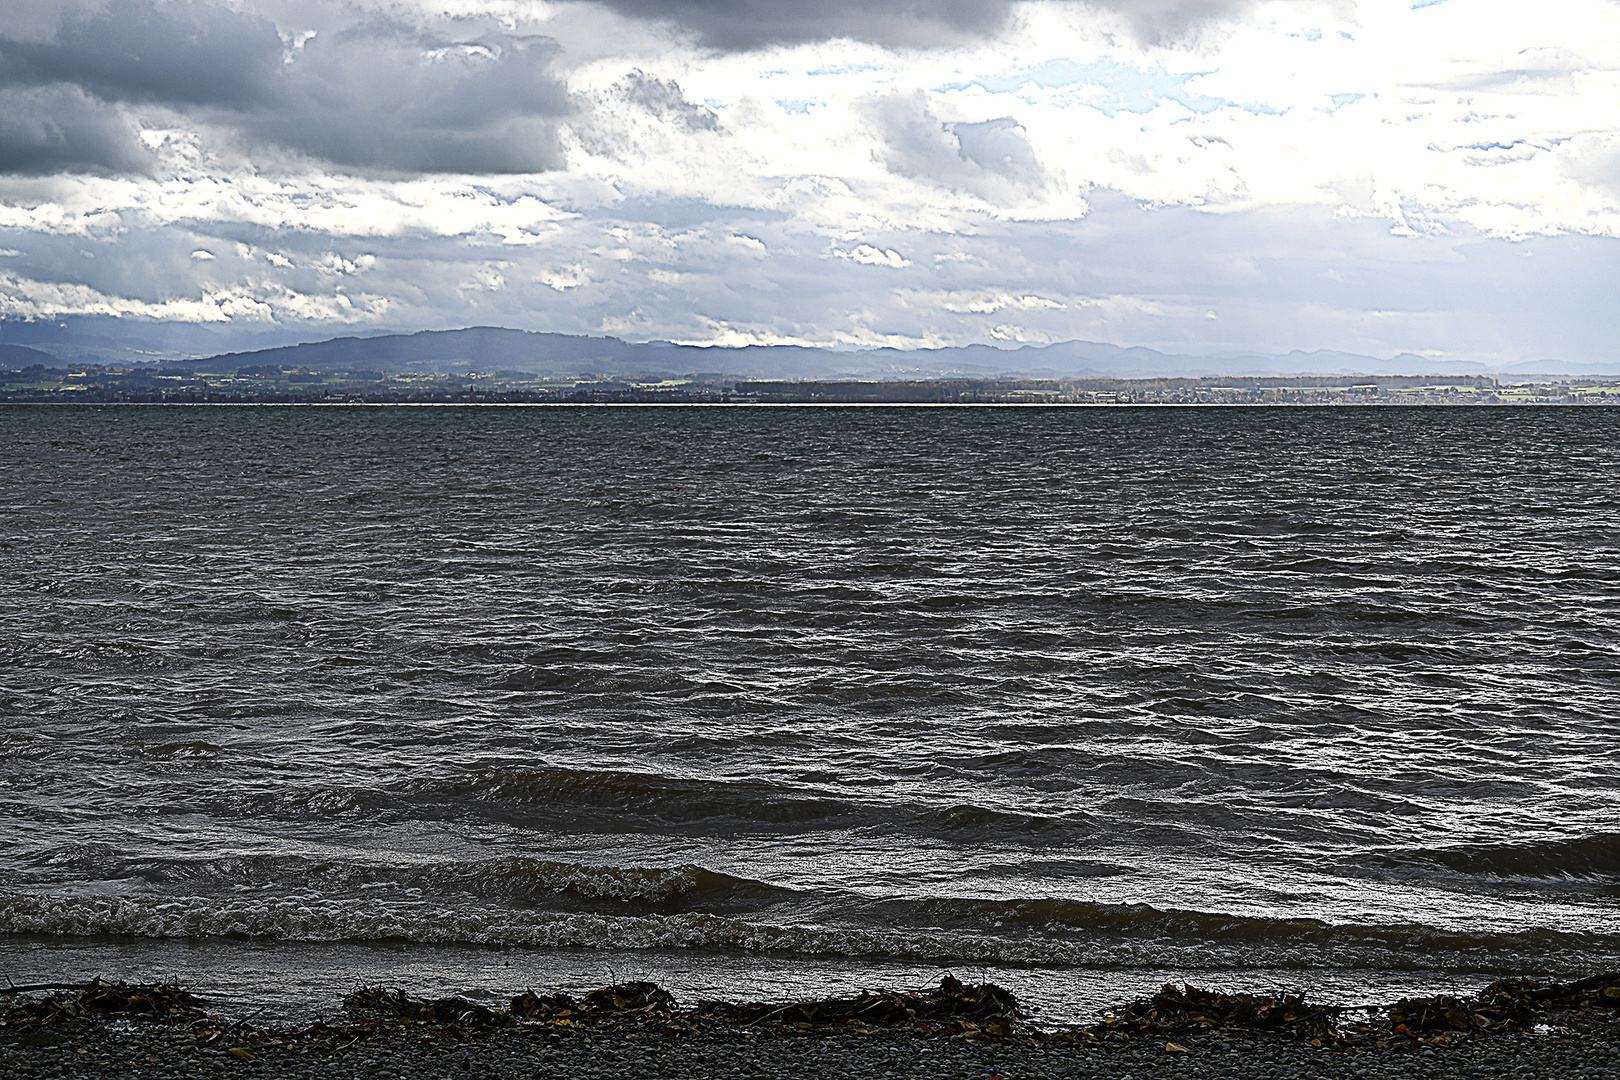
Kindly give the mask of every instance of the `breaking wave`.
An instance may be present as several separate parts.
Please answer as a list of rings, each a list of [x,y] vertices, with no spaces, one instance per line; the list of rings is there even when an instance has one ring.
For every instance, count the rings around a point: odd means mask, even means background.
[[[909,929],[773,921],[696,912],[667,915],[634,915],[479,908],[446,909],[428,902],[302,896],[241,898],[41,895],[0,893],[0,933],[163,938],[238,938],[308,942],[363,942],[614,950],[685,949],[811,957],[850,957],[944,964],[981,964],[1052,967],[1108,965],[1197,968],[1249,965],[1283,968],[1476,969],[1541,968],[1565,955],[1620,949],[1620,934],[1600,936],[1541,930],[1496,934],[1452,932],[1424,926],[1334,926],[1308,920],[1249,919],[1213,913],[1159,910],[1143,905],[1071,905],[1063,912],[1073,929],[1088,915],[1090,933],[1078,935],[1006,935],[929,927]]]
[[[433,859],[366,862],[349,859],[326,859],[302,855],[227,855],[193,859],[130,857],[107,845],[75,845],[43,855],[35,862],[58,872],[69,867],[77,873],[103,881],[135,880],[167,891],[179,889],[213,892],[236,890],[314,891],[335,896],[370,890],[467,896],[512,903],[535,902],[720,908],[761,903],[792,895],[792,890],[690,864],[661,867],[617,866],[515,856],[479,860]]]

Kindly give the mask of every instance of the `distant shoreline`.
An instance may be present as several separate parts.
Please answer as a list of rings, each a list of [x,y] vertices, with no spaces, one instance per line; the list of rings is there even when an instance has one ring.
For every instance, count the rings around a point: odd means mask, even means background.
[[[1000,376],[985,377],[766,379],[724,374],[550,374],[528,371],[473,371],[363,370],[255,365],[218,370],[181,365],[135,369],[92,365],[63,369],[39,367],[0,372],[0,403],[145,404],[557,405],[998,405],[1076,406],[1175,405],[1278,406],[1620,404],[1620,380],[1592,378],[1506,383],[1492,376],[1425,375],[1329,375],[1161,377],[1155,378]]]
[[[279,401],[275,400],[178,401],[19,400],[0,398],[0,406],[80,407],[231,408],[643,408],[661,409],[692,408],[738,411],[754,409],[1034,409],[1062,410],[1169,409],[1342,410],[1393,409],[1447,409],[1606,408],[1620,406],[1619,396],[1614,400],[1572,402],[1551,400],[1506,401],[1408,402],[1377,401],[1331,402],[1205,402],[1145,401],[1113,402],[993,402],[821,401],[756,402],[752,401]]]

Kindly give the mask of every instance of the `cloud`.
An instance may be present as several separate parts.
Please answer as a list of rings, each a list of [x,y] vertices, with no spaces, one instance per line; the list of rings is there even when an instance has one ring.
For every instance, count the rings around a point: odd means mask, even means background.
[[[890,47],[931,47],[980,43],[1010,24],[1016,0],[891,0],[887,3],[872,3],[867,0],[598,0],[602,5],[631,18],[671,24],[695,35],[704,45],[721,50],[744,51],[779,45],[795,45],[843,38]],[[1182,39],[1206,23],[1238,17],[1257,6],[1258,0],[1061,0],[1121,16],[1141,43],[1156,44]]]
[[[146,171],[152,157],[141,143],[136,128],[121,110],[96,100],[77,87],[68,85],[18,88],[0,86],[0,174],[46,174],[64,171],[83,171],[109,173],[132,173]]]
[[[365,26],[326,38],[316,35],[288,63],[277,93],[251,112],[232,118],[243,137],[295,150],[341,166],[409,172],[450,173],[528,173],[560,168],[563,163],[554,121],[571,110],[566,90],[549,69],[557,49],[551,39],[487,33],[466,40],[406,37],[392,26]]]
[[[881,266],[893,269],[900,269],[911,266],[911,262],[892,248],[881,248],[868,244],[861,244],[852,249],[835,249],[831,252],[836,257],[849,260],[862,265]]]
[[[687,101],[678,82],[657,78],[637,69],[631,71],[615,88],[620,98],[639,106],[665,122],[682,128],[689,132],[714,131],[719,130],[719,119],[712,109]]]
[[[147,0],[114,0],[103,11],[80,11],[64,20],[51,40],[35,41],[0,38],[0,81],[15,85],[73,84],[104,100],[178,105],[182,104],[250,108],[265,102],[282,64],[282,42],[273,24],[261,18],[226,8],[199,4],[157,4]]]
[[[1608,348],[1620,221],[1620,27],[1612,0],[1586,0],[1484,20],[1459,5],[1362,4],[1344,21],[1324,2],[1064,0],[857,7],[854,3],[531,3],[526,0],[17,0],[0,6],[0,235],[12,313],[205,320],[225,335],[236,321],[313,336],[336,326],[412,329],[481,323],[695,341],[804,341],[853,345],[1095,339],[1184,350],[1329,346],[1368,353],[1418,349],[1581,353]],[[701,27],[731,20],[731,45],[709,41]],[[140,50],[118,54],[124,19]]]
[[[1012,202],[1040,184],[1044,176],[1026,131],[1013,117],[1003,117],[981,122],[943,122],[936,116],[926,94],[918,91],[884,97],[871,104],[870,113],[877,125],[883,145],[882,160],[890,170],[900,175],[970,192],[992,203]]]
[[[985,172],[998,175],[1016,183],[1033,184],[1041,180],[1041,170],[1025,129],[1012,117],[1003,117],[981,122],[957,122],[943,125],[944,129],[956,139],[958,157]]]
[[[989,288],[915,294],[916,299],[953,313],[991,314],[1008,309],[1025,312],[1064,309],[1067,305],[1063,302],[1047,297],[1030,293],[1015,295],[1000,289]]]
[[[545,25],[544,16],[489,0],[445,6],[410,0],[360,0],[321,6],[290,0],[65,0],[57,4],[21,0],[0,18],[0,92],[32,94],[25,109],[7,132],[0,168],[20,175],[66,170],[139,172],[152,166],[136,142],[137,129],[186,128],[204,155],[234,155],[273,169],[310,159],[344,169],[385,173],[521,174],[561,169],[568,163],[561,125],[574,118],[577,101],[563,81],[564,51],[553,38],[528,31]],[[654,27],[673,28],[713,49],[732,51],[844,39],[897,48],[980,46],[1015,25],[1015,0],[901,0],[881,6],[855,0],[601,0],[595,5]],[[1052,0],[1060,6],[1110,12],[1153,41],[1244,12],[1252,0]],[[717,132],[723,125],[714,110],[686,99],[676,81],[636,66],[619,80],[618,101],[684,133]],[[947,127],[962,160],[1019,186],[1035,183],[1035,157],[1012,121],[990,120],[987,128]],[[581,123],[577,133],[593,152],[616,158],[618,134]],[[940,174],[943,182],[992,200],[1009,196],[994,184]],[[611,55],[599,15],[580,42],[588,53]]]
[[[648,175],[666,178],[668,173],[690,173],[694,161],[680,161],[681,154],[713,159],[713,144],[702,138],[722,133],[721,119],[711,108],[688,100],[678,82],[652,75],[636,68],[614,83],[593,92],[578,92],[575,98],[577,115],[570,120],[569,129],[575,144],[584,152],[616,163],[616,167],[646,168],[657,163]]]
[[[211,136],[213,149],[290,152],[352,169],[436,173],[527,173],[562,167],[555,121],[572,110],[566,88],[552,70],[558,47],[549,38],[505,32],[493,24],[439,19],[420,24],[376,15],[335,20],[313,32],[289,18],[288,29],[255,12],[209,3],[115,0],[106,6],[69,12],[50,32],[33,25],[31,36],[0,30],[0,92],[34,94],[41,131],[6,132],[4,170],[29,174],[61,169],[134,170],[145,160],[128,149],[129,110],[162,110],[149,118],[156,127],[176,115]]]
[[[1620,199],[1620,132],[1595,135],[1584,135],[1559,148],[1563,173],[1581,184],[1604,191],[1613,198]]]
[[[695,34],[704,45],[723,50],[746,50],[846,38],[888,46],[934,46],[982,39],[1005,26],[1013,0],[891,0],[877,5],[866,0],[639,0],[600,0],[603,6],[635,19],[668,23]]]
[[[1144,44],[1160,45],[1184,41],[1206,25],[1240,18],[1259,6],[1260,0],[1084,0],[1088,5],[1122,16],[1138,41]]]
[[[1145,212],[1132,200],[1097,192],[1092,214],[1077,222],[986,220],[970,233],[883,230],[837,245],[853,254],[865,243],[870,261],[832,257],[825,236],[733,206],[691,205],[676,226],[646,221],[659,208],[625,204],[561,221],[547,244],[514,249],[474,233],[372,235],[343,239],[318,231],[226,221],[150,227],[128,212],[124,229],[103,239],[0,230],[0,242],[25,254],[6,260],[0,284],[0,315],[37,318],[96,314],[208,323],[225,335],[275,327],[307,337],[357,326],[404,330],[485,323],[540,330],[731,343],[791,341],[868,346],[1093,340],[1195,353],[1325,347],[1372,354],[1436,348],[1453,357],[1604,359],[1612,350],[1612,329],[1604,315],[1614,285],[1612,240],[1595,237],[1537,238],[1534,257],[1460,226],[1440,238],[1393,237],[1385,220],[1334,218],[1326,208],[1265,208],[1214,214],[1180,206]],[[212,250],[215,260],[191,260],[195,250]],[[974,260],[950,258],[967,248]]]

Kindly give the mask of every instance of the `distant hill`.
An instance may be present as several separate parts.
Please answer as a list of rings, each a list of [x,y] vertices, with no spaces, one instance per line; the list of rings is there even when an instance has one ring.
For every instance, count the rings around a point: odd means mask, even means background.
[[[365,338],[343,337],[317,342],[215,356],[189,364],[203,370],[232,370],[247,366],[277,365],[325,372],[374,371],[398,372],[405,371],[457,372],[506,370],[555,375],[596,374],[683,374],[693,370],[692,363],[704,359],[710,351],[665,343],[637,344],[613,338],[530,332],[492,327],[473,328]]]
[[[0,343],[0,369],[17,370],[38,364],[48,367],[60,367],[57,357],[50,353],[21,345]]]
[[[32,320],[0,317],[0,344],[17,345],[39,350],[58,361],[53,366],[98,363],[117,365],[175,361],[215,355],[227,349],[259,348],[285,344],[297,339],[286,330],[278,327],[267,328],[208,323],[144,322],[110,316],[74,316],[57,319]]]
[[[1620,377],[1620,363],[1578,364],[1549,359],[1492,367],[1478,363],[1440,360],[1405,353],[1386,359],[1350,353],[1321,351],[1266,355],[1193,356],[1086,341],[1008,348],[982,344],[955,348],[842,350],[792,346],[699,346],[485,327],[400,334],[372,332],[289,345],[287,329],[231,331],[228,340],[246,340],[263,347],[219,353],[226,330],[210,325],[128,323],[108,317],[82,317],[53,322],[0,319],[0,367],[15,369],[38,363],[53,368],[83,364],[182,363],[195,370],[228,372],[247,367],[272,366],[337,374],[363,371],[456,374],[509,371],[545,376],[678,376],[702,374],[750,379],[865,380],[1020,377],[1142,378],[1309,375],[1494,375],[1526,378],[1573,375]]]
[[[896,379],[1011,375],[1047,377],[1162,378],[1230,375],[1258,376],[1296,374],[1348,375],[1487,374],[1487,367],[1478,363],[1436,360],[1408,353],[1385,359],[1331,351],[1293,352],[1279,356],[1191,357],[1085,341],[1005,349],[984,345],[940,349],[843,351],[796,346],[700,347],[661,342],[633,343],[616,338],[530,332],[492,327],[369,337],[351,337],[215,356],[189,363],[201,370],[224,371],[267,365],[336,373],[360,371],[486,372],[509,371],[562,376],[586,374],[654,376],[705,373],[763,379]],[[1523,365],[1538,374],[1557,373],[1558,364]]]

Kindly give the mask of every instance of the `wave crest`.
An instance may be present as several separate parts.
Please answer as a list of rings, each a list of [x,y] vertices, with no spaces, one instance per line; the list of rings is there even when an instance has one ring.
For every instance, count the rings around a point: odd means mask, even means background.
[[[544,948],[588,948],[621,951],[668,949],[899,960],[928,963],[1061,967],[1120,965],[1189,969],[1236,966],[1489,970],[1535,967],[1620,947],[1620,934],[1603,936],[1543,930],[1503,933],[1445,931],[1425,926],[1337,926],[1300,920],[1262,920],[1191,911],[1163,911],[1140,905],[1093,905],[1091,932],[1057,937],[1036,933],[1012,937],[964,930],[781,923],[709,913],[619,915],[487,908],[446,909],[428,902],[396,902],[320,896],[228,897],[68,896],[0,893],[0,933],[167,938],[241,938],[314,942],[344,941]],[[1078,924],[1081,904],[1065,914]]]

